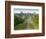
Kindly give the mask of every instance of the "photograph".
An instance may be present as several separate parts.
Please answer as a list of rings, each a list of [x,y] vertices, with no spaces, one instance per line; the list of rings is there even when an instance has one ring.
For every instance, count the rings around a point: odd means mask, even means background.
[[[41,27],[42,22],[41,18],[42,20],[42,12],[41,14],[42,8],[41,7],[35,6],[26,6],[16,5],[12,5],[11,8],[11,33],[14,34],[18,34],[22,33],[20,34],[27,33],[36,33],[40,32],[41,34],[42,31],[42,27],[41,29],[42,25]],[[26,32],[25,33],[25,31],[26,31]]]
[[[14,8],[14,30],[22,30],[35,29],[39,29],[39,10],[37,9],[29,9],[25,8],[27,9],[23,8]]]

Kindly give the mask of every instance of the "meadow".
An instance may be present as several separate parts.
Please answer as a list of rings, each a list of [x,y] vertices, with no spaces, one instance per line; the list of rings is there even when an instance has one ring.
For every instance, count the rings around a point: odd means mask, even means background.
[[[22,13],[22,12],[19,14],[14,14],[14,30],[24,30],[27,29],[25,30],[30,29],[38,29],[39,27],[39,15],[34,13]]]

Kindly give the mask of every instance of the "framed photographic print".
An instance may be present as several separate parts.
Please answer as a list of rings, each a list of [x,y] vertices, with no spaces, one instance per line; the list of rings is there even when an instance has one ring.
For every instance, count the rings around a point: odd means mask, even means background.
[[[30,2],[25,2],[11,1],[5,1],[5,38],[10,38],[23,37],[29,37],[40,36],[44,36],[45,34],[45,7],[44,3],[40,3]]]

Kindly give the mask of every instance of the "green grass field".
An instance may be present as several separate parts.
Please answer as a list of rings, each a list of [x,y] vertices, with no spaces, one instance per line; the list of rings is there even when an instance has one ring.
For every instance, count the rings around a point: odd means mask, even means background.
[[[38,29],[39,27],[39,18],[38,14],[25,14],[19,13],[21,14],[14,14],[14,30],[18,30],[31,29]]]

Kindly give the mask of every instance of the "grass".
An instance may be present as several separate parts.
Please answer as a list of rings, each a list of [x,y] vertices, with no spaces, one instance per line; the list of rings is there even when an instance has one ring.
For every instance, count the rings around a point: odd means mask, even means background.
[[[30,29],[38,29],[39,27],[39,16],[37,15],[32,15],[28,16],[22,15],[16,15],[18,16],[14,15],[14,30],[19,30]],[[21,17],[24,17],[22,16],[28,17],[26,19]]]

